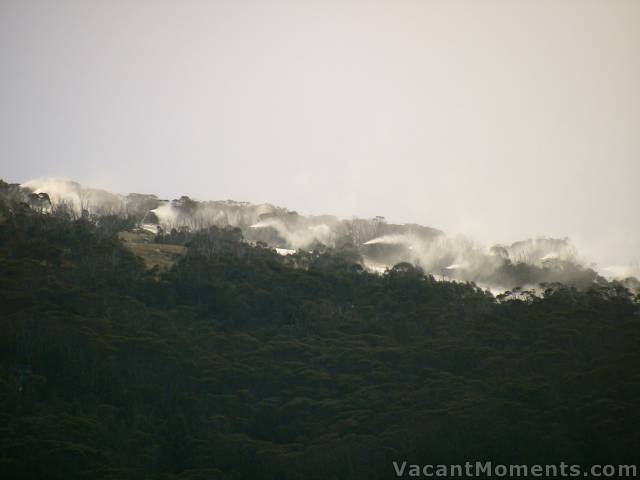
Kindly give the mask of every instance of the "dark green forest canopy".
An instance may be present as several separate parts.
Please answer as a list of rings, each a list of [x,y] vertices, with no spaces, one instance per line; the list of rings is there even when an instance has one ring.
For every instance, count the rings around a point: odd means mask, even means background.
[[[4,204],[0,213],[0,478],[321,479],[393,478],[392,460],[422,463],[461,463],[478,460],[506,463],[637,463],[640,446],[640,319],[639,298],[614,282],[580,290],[560,284],[546,285],[544,296],[516,289],[498,299],[473,285],[438,281],[410,264],[400,264],[381,276],[364,273],[347,250],[308,253],[282,257],[267,247],[246,245],[237,230],[213,228],[196,233],[165,235],[156,241],[184,243],[188,252],[168,271],[149,270],[118,239],[117,232],[132,227],[125,218],[76,218],[69,212],[52,215]]]

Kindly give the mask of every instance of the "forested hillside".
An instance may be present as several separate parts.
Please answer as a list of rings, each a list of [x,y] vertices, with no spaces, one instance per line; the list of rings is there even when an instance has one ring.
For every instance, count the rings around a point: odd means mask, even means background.
[[[640,299],[617,283],[600,283],[581,290],[559,284],[543,285],[544,295],[515,289],[497,298],[471,284],[438,281],[410,264],[399,264],[382,275],[369,274],[353,261],[348,249],[280,256],[267,246],[243,243],[240,230],[216,228],[157,236],[156,243],[185,245],[186,251],[171,267],[150,269],[119,240],[118,233],[133,227],[125,218],[79,216],[63,209],[45,214],[24,205],[2,206],[0,213],[0,478],[7,479],[357,479],[393,478],[392,460],[426,463],[454,463],[477,460],[511,463],[635,463],[640,449]]]

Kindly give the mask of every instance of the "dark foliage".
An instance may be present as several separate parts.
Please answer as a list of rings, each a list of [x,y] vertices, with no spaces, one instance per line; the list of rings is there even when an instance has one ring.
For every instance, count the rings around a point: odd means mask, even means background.
[[[426,463],[456,463],[479,459],[505,463],[634,463],[640,447],[640,319],[637,299],[620,285],[608,284],[581,290],[558,284],[545,285],[544,296],[514,288],[497,299],[471,284],[440,282],[410,264],[400,264],[382,276],[368,275],[352,262],[353,251],[318,252],[281,257],[267,247],[244,244],[238,230],[211,229],[197,233],[175,232],[157,239],[187,244],[189,253],[166,273],[150,271],[117,240],[117,220],[76,218],[4,207],[0,221],[0,478],[23,479],[122,478],[199,479],[368,479],[393,477],[392,459]]]

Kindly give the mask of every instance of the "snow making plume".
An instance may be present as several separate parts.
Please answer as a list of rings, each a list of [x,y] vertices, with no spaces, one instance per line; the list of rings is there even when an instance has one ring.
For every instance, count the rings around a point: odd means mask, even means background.
[[[568,238],[556,238],[540,237],[516,242],[508,246],[502,245],[495,245],[492,250],[503,252],[513,263],[524,263],[541,266],[542,262],[554,260],[567,261],[575,263],[580,263],[576,249],[572,244]]]
[[[331,246],[335,245],[336,236],[334,231],[328,225],[324,224],[308,225],[305,221],[298,224],[289,224],[277,217],[273,217],[262,220],[250,226],[250,228],[255,229],[271,228],[275,230],[279,236],[285,241],[287,246],[294,250],[311,248],[316,242],[326,246]]]
[[[53,206],[63,203],[70,205],[75,211],[80,212],[82,200],[81,197],[81,187],[78,183],[67,180],[49,178],[44,179],[33,179],[21,184],[21,187],[32,191],[37,194],[42,193],[48,193]]]
[[[261,221],[259,222],[254,224],[249,227],[252,228],[268,228],[273,226],[273,224],[269,222],[265,221]]]
[[[412,243],[412,239],[408,235],[400,234],[388,234],[390,235],[385,235],[375,238],[363,243],[363,245],[374,245],[378,244],[387,245],[409,245]]]
[[[119,214],[123,212],[125,208],[125,199],[122,195],[115,194],[99,189],[83,187],[79,183],[68,180],[52,178],[44,179],[33,179],[21,184],[21,187],[33,191],[33,193],[47,193],[53,207],[63,204],[70,206],[77,213],[86,210],[92,213],[103,215],[112,214]]]
[[[469,267],[469,265],[465,263],[455,263],[448,266],[444,267],[444,269],[449,270],[457,270],[468,269]]]
[[[158,220],[158,223],[165,228],[171,228],[179,226],[179,212],[168,202],[167,202],[154,209],[149,211],[154,214]]]

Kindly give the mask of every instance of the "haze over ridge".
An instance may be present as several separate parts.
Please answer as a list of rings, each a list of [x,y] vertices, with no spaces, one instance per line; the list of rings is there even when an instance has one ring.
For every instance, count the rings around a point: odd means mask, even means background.
[[[555,238],[547,236],[529,237],[507,244],[482,245],[469,236],[451,235],[428,225],[387,223],[383,217],[341,219],[329,214],[305,216],[296,211],[266,203],[254,204],[230,200],[198,201],[186,196],[170,200],[153,195],[136,193],[124,195],[83,186],[76,182],[51,178],[30,180],[22,184],[25,193],[47,194],[53,205],[67,204],[79,214],[84,210],[93,215],[117,215],[133,218],[139,228],[155,234],[185,227],[193,231],[210,227],[239,227],[247,241],[264,243],[283,253],[329,247],[353,252],[365,268],[374,271],[381,271],[400,262],[410,262],[422,267],[428,272],[452,279],[477,282],[495,289],[557,281],[585,286],[603,280],[596,275],[622,280],[640,276],[639,264],[596,266],[575,247],[569,238]],[[633,289],[639,285],[637,280],[629,279]]]

